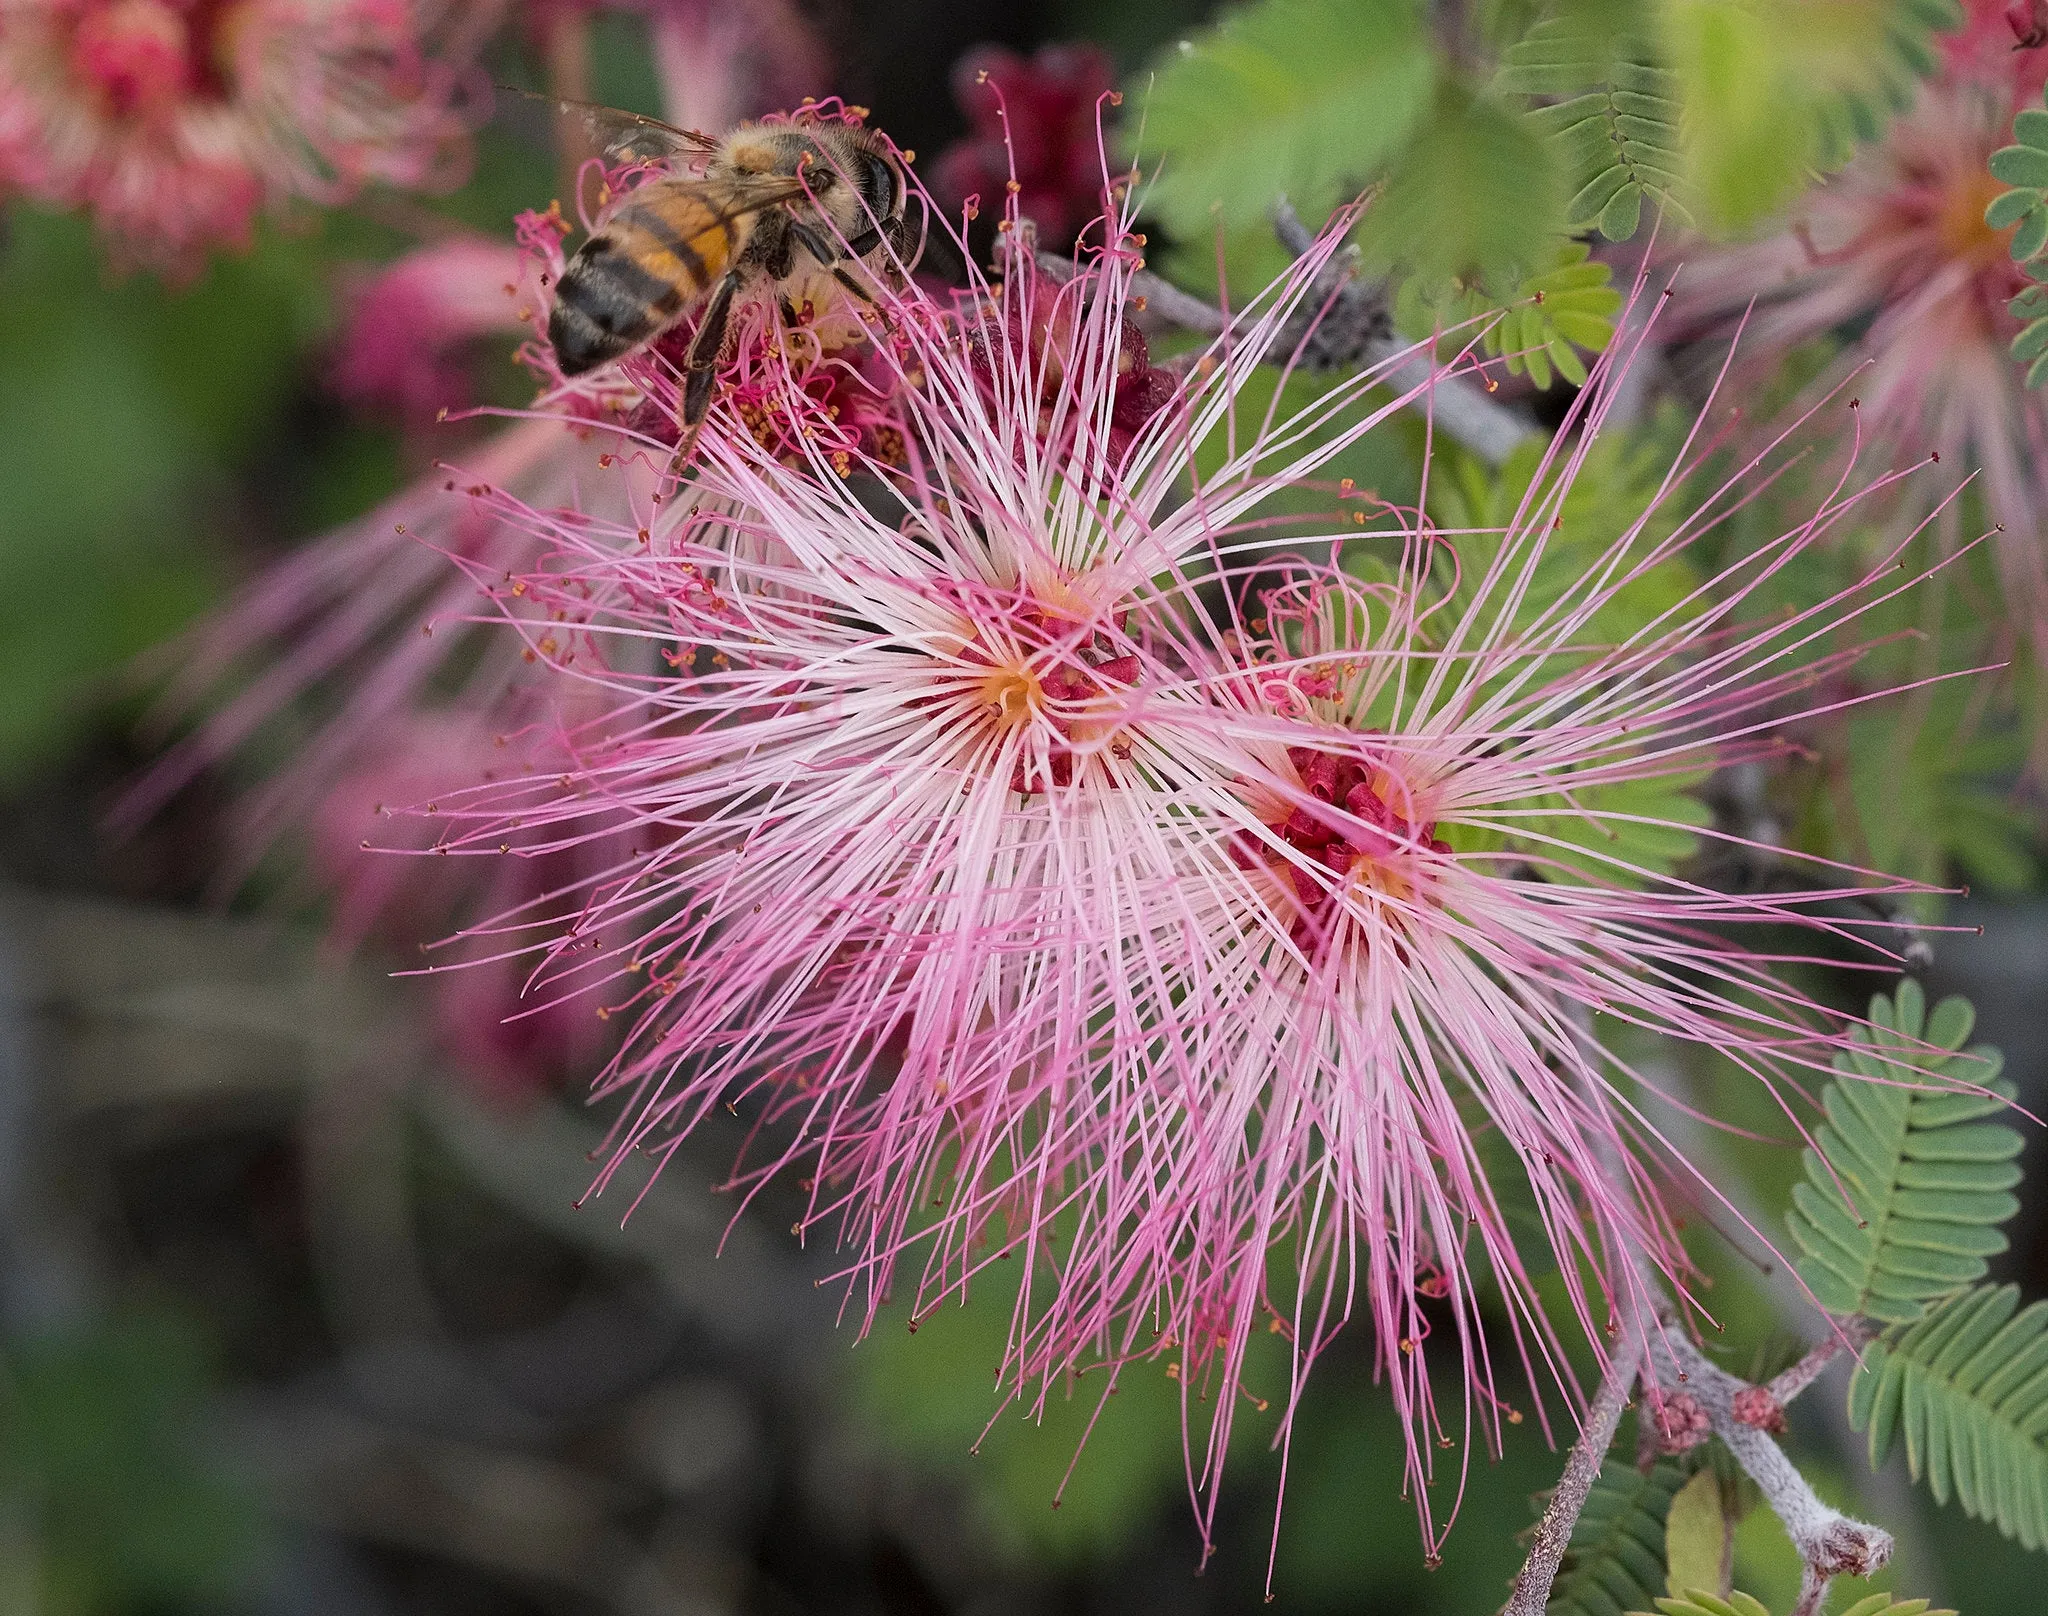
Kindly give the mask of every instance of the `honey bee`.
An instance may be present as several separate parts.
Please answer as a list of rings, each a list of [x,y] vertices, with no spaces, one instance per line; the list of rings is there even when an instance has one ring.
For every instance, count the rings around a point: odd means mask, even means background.
[[[638,349],[701,306],[701,321],[686,353],[680,460],[685,459],[708,409],[733,305],[742,294],[758,290],[775,293],[787,318],[794,316],[786,294],[795,280],[828,271],[852,297],[871,303],[873,294],[846,267],[851,263],[886,275],[912,262],[918,242],[904,219],[908,189],[901,161],[885,139],[868,129],[841,123],[743,123],[717,139],[632,113],[563,102],[562,109],[583,112],[599,132],[614,134],[608,150],[653,158],[694,159],[690,169],[652,178],[624,194],[568,262],[548,324],[550,341],[563,374],[577,376]]]

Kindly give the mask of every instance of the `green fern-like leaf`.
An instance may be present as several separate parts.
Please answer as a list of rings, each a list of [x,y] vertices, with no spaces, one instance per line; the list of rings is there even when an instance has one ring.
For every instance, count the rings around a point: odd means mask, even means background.
[[[1965,1291],[1910,1326],[1896,1327],[1868,1348],[1862,1367],[1851,1382],[1848,1411],[1854,1428],[1868,1431],[1871,1463],[1881,1465],[1896,1440],[1903,1436],[1910,1470],[1944,1504],[1953,1495],[1970,1515],[1993,1523],[2028,1548],[2048,1547],[2048,1301],[2022,1308],[2014,1286],[1984,1286]]]
[[[2010,1087],[1998,1082],[1999,1053],[1982,1045],[1960,1058],[1937,1051],[1960,1051],[1975,1019],[1968,1000],[1948,997],[1928,1016],[1918,983],[1902,981],[1895,1001],[1874,997],[1870,1016],[1877,1032],[1858,1032],[1854,1051],[1840,1057],[1822,1098],[1827,1119],[1815,1132],[1820,1151],[1805,1152],[1806,1182],[1795,1185],[1788,1226],[1803,1253],[1797,1271],[1823,1305],[1834,1313],[1902,1324],[1918,1320],[1933,1301],[1983,1277],[1987,1259],[2008,1244],[1997,1226],[2017,1210],[2019,1133],[1989,1118],[2001,1110]],[[1988,1095],[1930,1091],[1925,1085],[1945,1078],[1989,1089]]]
[[[1564,16],[1544,20],[1507,51],[1497,84],[1503,91],[1548,100],[1529,113],[1530,121],[1561,155],[1573,195],[1566,214],[1572,230],[1596,227],[1611,241],[1629,240],[1639,228],[1646,199],[1678,222],[1690,225],[1693,216],[1681,200],[1680,85],[1676,76],[1658,63],[1654,47],[1639,39],[1615,37],[1593,19]]]
[[[1725,1600],[1704,1591],[1690,1590],[1684,1597],[1659,1597],[1655,1602],[1657,1611],[1666,1616],[1770,1616],[1769,1609],[1752,1596],[1738,1591]],[[1649,1611],[1635,1611],[1628,1616],[1653,1616]]]
[[[1958,20],[1954,0],[1842,0],[1820,9],[1800,0],[1658,0],[1658,38],[1663,62],[1682,85],[1684,169],[1702,212],[1717,227],[1737,230],[1765,216],[1805,186],[1811,167],[1833,168],[1848,160],[1859,143],[1875,139],[1938,60],[1933,34]]]
[[[2025,763],[2028,739],[2016,726],[1986,726],[1961,687],[1937,686],[1928,692],[1920,724],[1902,727],[1896,714],[1860,713],[1847,722],[1848,781],[1861,839],[1872,865],[1901,877],[1941,884],[1957,869],[1974,886],[1996,892],[2019,891],[2031,885],[2035,872],[2035,820],[2016,785]]]
[[[2012,230],[2008,251],[2035,282],[2010,300],[2008,310],[2023,324],[2010,349],[2015,360],[2027,365],[2026,385],[2037,386],[2048,380],[2048,286],[2037,284],[2048,277],[2048,92],[2044,92],[2044,107],[2024,109],[2017,114],[2013,131],[2014,143],[1995,151],[1988,160],[1991,176],[2009,187],[1988,205],[1984,221],[1993,230]]]
[[[1665,1525],[1673,1498],[1688,1478],[1685,1467],[1664,1458],[1646,1474],[1631,1463],[1613,1460],[1604,1464],[1575,1526],[1545,1616],[1619,1616],[1633,1605],[1647,1604],[1665,1585]]]
[[[1845,1609],[1839,1616],[1959,1616],[1954,1609],[1930,1609],[1930,1601],[1924,1598],[1897,1600],[1888,1592],[1878,1592],[1870,1595]]]
[[[1657,1610],[1665,1616],[1770,1616],[1767,1608],[1753,1596],[1737,1591],[1726,1601],[1701,1591],[1689,1591],[1684,1598],[1661,1598],[1656,1601]],[[1839,1616],[1959,1616],[1953,1609],[1931,1610],[1927,1599],[1894,1600],[1892,1594],[1880,1592],[1868,1596],[1843,1610]],[[1652,1616],[1647,1612],[1631,1612],[1628,1616]]]

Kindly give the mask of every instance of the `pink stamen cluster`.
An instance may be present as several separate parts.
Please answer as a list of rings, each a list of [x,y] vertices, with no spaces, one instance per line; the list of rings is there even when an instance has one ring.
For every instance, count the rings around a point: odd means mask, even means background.
[[[2006,305],[2029,282],[2008,255],[2011,230],[1989,227],[1984,210],[2003,188],[1986,169],[1991,152],[2010,142],[2015,112],[2039,99],[2048,63],[2023,8],[1969,0],[1965,28],[1943,38],[1943,64],[1884,136],[1794,204],[1781,230],[1758,241],[1722,247],[1686,242],[1669,254],[1678,274],[1667,334],[1743,339],[1745,377],[1761,384],[1765,359],[1852,327],[1858,331],[1815,389],[1827,392],[1853,372],[1861,409],[1856,428],[1868,463],[1929,456],[1982,466],[1981,495],[1991,523],[2004,524],[1995,553],[2004,589],[2003,611],[2048,657],[2048,472],[2048,409],[2008,350],[2020,327]],[[1942,521],[1944,548],[1958,544],[1960,507],[1951,506]],[[1900,519],[1908,527],[1924,514],[1925,504],[1907,500]]]

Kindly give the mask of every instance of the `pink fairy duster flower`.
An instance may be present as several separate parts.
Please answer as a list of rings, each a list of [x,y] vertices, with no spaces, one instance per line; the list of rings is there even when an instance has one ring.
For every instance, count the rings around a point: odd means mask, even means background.
[[[1261,512],[1407,400],[1371,403],[1377,372],[1341,379],[1303,412],[1238,418],[1237,396],[1344,236],[1340,223],[1138,422],[1118,424],[1119,392],[1138,367],[1124,333],[1136,247],[1118,217],[1065,286],[1025,267],[948,305],[912,287],[880,295],[874,349],[895,380],[872,404],[903,450],[888,458],[849,438],[773,348],[749,375],[785,421],[772,447],[728,406],[714,406],[693,481],[635,547],[611,524],[497,501],[543,545],[543,562],[511,585],[473,573],[500,603],[547,608],[544,661],[621,703],[562,770],[443,802],[452,848],[491,858],[509,831],[557,848],[625,819],[663,837],[642,866],[578,914],[634,938],[606,964],[564,942],[538,955],[537,981],[609,997],[632,1031],[597,1087],[628,1102],[601,1184],[636,1158],[655,1165],[717,1105],[749,1107],[766,1147],[740,1186],[800,1163],[811,1202],[797,1230],[836,1223],[867,1323],[903,1266],[914,1321],[1010,1254],[1022,1270],[1004,1378],[1029,1403],[1085,1365],[1167,1364],[1212,1423],[1196,1486],[1220,1475],[1251,1335],[1270,1326],[1291,1341],[1298,1376],[1362,1304],[1413,1435],[1409,1463],[1425,1518],[1439,1419],[1424,1368],[1432,1320],[1448,1332],[1468,1377],[1467,1427],[1492,1433],[1503,1414],[1473,1297],[1483,1267],[1505,1292],[1522,1358],[1566,1376],[1555,1330],[1515,1249],[1478,1136],[1497,1133],[1535,1198],[1587,1335],[1643,1317],[1635,1264],[1686,1273],[1659,1196],[1658,1134],[1620,1079],[1640,1078],[1586,1028],[1596,1015],[1722,1049],[1778,1092],[1829,1064],[1841,1024],[1718,931],[1741,921],[1854,935],[1828,906],[1906,885],[1839,870],[1809,891],[1731,897],[1594,847],[1587,872],[1568,826],[1696,828],[1610,794],[1767,749],[1770,729],[1854,655],[1814,649],[1856,612],[1854,596],[1752,630],[1736,608],[1865,497],[1850,493],[1617,646],[1591,630],[1617,592],[1693,542],[1756,483],[1756,464],[1658,540],[1648,512],[1571,587],[1532,606],[1531,583],[1605,409],[1581,403],[1582,435],[1500,535],[1407,533],[1409,553],[1382,589],[1295,565],[1295,591],[1219,634],[1198,601],[1279,571]],[[1463,543],[1487,559],[1448,598],[1433,578]],[[1274,1248],[1293,1252],[1292,1284],[1275,1280]],[[1682,498],[1676,468],[1655,504]]]
[[[399,0],[241,0],[201,5],[192,0],[5,0],[0,5],[0,183],[53,206],[89,208],[118,261],[189,275],[212,246],[245,247],[256,212],[295,196],[328,206],[346,200],[374,181],[425,190],[459,182],[467,164],[467,134],[479,115],[470,62],[496,12],[490,5],[449,11]]]
[[[867,1182],[842,1196],[877,1284],[906,1238],[917,1185],[957,1143],[960,1188],[946,1239],[956,1250],[1005,1206],[1061,1186],[1076,1149],[1095,1159],[1104,1127],[1125,1130],[1148,1161],[1164,1143],[1144,1136],[1172,1081],[1141,1057],[1161,1006],[1189,986],[1161,931],[1177,924],[1188,801],[1227,789],[1245,761],[1176,742],[1141,718],[1146,689],[1183,681],[1185,568],[1211,565],[1219,521],[1309,474],[1401,402],[1360,405],[1377,375],[1337,382],[1325,407],[1361,406],[1343,434],[1263,458],[1310,422],[1296,418],[1235,448],[1221,506],[1177,502],[1187,445],[1230,431],[1234,395],[1337,246],[1335,233],[1289,275],[1180,395],[1166,400],[1125,333],[1135,249],[1127,241],[1063,286],[1021,266],[995,291],[979,281],[958,304],[882,288],[873,352],[893,383],[870,406],[894,427],[851,437],[787,361],[764,349],[756,372],[788,426],[768,442],[742,412],[715,405],[690,486],[637,549],[606,523],[500,503],[550,546],[549,562],[509,586],[477,573],[478,583],[562,622],[543,659],[632,700],[564,775],[474,794],[472,848],[488,856],[506,827],[571,842],[588,816],[627,809],[671,838],[607,910],[634,918],[641,937],[616,984],[641,1022],[636,1050],[605,1082],[639,1097],[619,1151],[654,1150],[760,1067],[790,1064],[779,1093],[832,1139],[822,1183],[846,1171]],[[1052,1116],[1028,1166],[998,1167],[1039,1108]],[[619,663],[661,645],[670,666],[654,678]],[[1078,1053],[1097,1046],[1111,1071],[1076,1083]],[[1133,385],[1155,406],[1135,419]]]
[[[955,207],[976,195],[992,210],[1014,180],[1019,214],[1033,221],[1048,242],[1066,244],[1101,211],[1103,182],[1099,122],[1103,101],[1113,93],[1114,69],[1107,53],[1091,45],[1054,44],[1041,47],[1029,61],[999,46],[980,46],[963,56],[953,72],[953,97],[970,121],[971,132],[939,156],[932,187],[939,200]]]
[[[2008,142],[2015,112],[2038,94],[2048,70],[2048,51],[2017,49],[1999,7],[1975,0],[1967,29],[1947,41],[1943,67],[1884,137],[1807,193],[1780,234],[1727,248],[1684,248],[1671,321],[1677,335],[1731,334],[1741,325],[1751,367],[1772,362],[1791,347],[1840,330],[1863,328],[1820,384],[1823,391],[1859,365],[1860,430],[1871,457],[1940,455],[1950,465],[1978,464],[1990,520],[2005,526],[1995,551],[2010,617],[2048,655],[2048,411],[2008,352],[2019,327],[2006,305],[2028,283],[2007,253],[2011,232],[1986,225],[1985,208],[2002,188],[1987,172],[1989,153]]]
[[[329,379],[334,390],[358,407],[396,410],[414,423],[432,420],[438,411],[462,408],[471,402],[468,357],[480,338],[523,331],[532,309],[521,301],[526,259],[520,247],[482,237],[457,236],[415,249],[360,283],[352,292]]]
[[[462,567],[503,586],[538,563],[539,542],[483,495],[609,524],[629,551],[640,545],[678,435],[675,416],[686,327],[619,366],[565,383],[544,343],[528,343],[519,354],[543,382],[543,398],[469,453],[460,476],[442,466],[360,518],[273,564],[171,650],[158,725],[195,724],[129,793],[117,818],[132,826],[206,770],[277,754],[281,735],[296,736],[283,764],[237,792],[231,811],[231,856],[216,885],[231,892],[282,845],[312,854],[305,876],[338,900],[334,934],[345,944],[374,933],[415,942],[488,909],[466,900],[479,886],[473,864],[458,878],[376,880],[353,853],[359,836],[333,830],[335,812],[352,828],[365,798],[408,807],[401,780],[422,752],[403,738],[431,734],[449,758],[489,757],[498,737],[536,723],[556,698],[542,653],[475,624],[476,587]],[[521,216],[518,249],[442,243],[403,260],[367,302],[347,343],[344,373],[365,386],[426,357],[451,328],[505,319],[545,330],[550,299],[562,271],[567,223],[556,209]],[[875,387],[856,382],[860,357],[799,370],[819,409],[856,446]],[[754,301],[737,314],[729,400],[772,453],[785,454],[747,370],[767,331]],[[837,330],[831,308],[779,340],[815,362]],[[482,1004],[475,979],[447,979],[436,992],[464,999],[473,1026]],[[529,1025],[554,1012],[505,1000]],[[868,440],[878,456],[896,452],[888,440]]]
[[[1711,766],[1780,751],[1779,728],[1841,705],[1835,679],[1860,652],[1818,648],[1894,585],[1895,553],[1843,596],[1756,627],[1738,621],[1741,606],[1868,495],[1838,493],[1809,519],[1614,645],[1594,627],[1620,590],[1699,541],[1763,468],[1753,461],[1697,505],[1682,499],[1679,473],[1563,594],[1532,607],[1529,592],[1619,377],[1608,371],[1572,449],[1556,448],[1535,490],[1500,535],[1395,528],[1400,558],[1383,585],[1299,563],[1277,585],[1261,575],[1260,631],[1238,639],[1239,675],[1208,682],[1212,721],[1252,757],[1234,797],[1208,804],[1212,834],[1245,875],[1257,905],[1219,904],[1182,946],[1201,964],[1189,975],[1228,994],[1177,1006],[1203,1033],[1171,1226],[1179,1235],[1167,1330],[1183,1382],[1238,1385],[1251,1336],[1269,1319],[1288,1335],[1304,1368],[1362,1303],[1411,1442],[1410,1479],[1427,1529],[1433,1518],[1434,1449],[1475,1431],[1497,1445],[1504,1405],[1477,1297],[1482,1273],[1498,1285],[1531,1386],[1562,1370],[1556,1316],[1547,1316],[1503,1209],[1512,1193],[1532,1199],[1581,1331],[1595,1344],[1649,1320],[1638,1264],[1685,1292],[1689,1266],[1664,1207],[1668,1190],[1715,1202],[1633,1095],[1656,1084],[1604,1030],[1641,1029],[1719,1051],[1791,1108],[1842,1045],[1840,1022],[1773,971],[1786,957],[1737,940],[1737,927],[1803,927],[1857,944],[1860,930],[1835,918],[1845,897],[1895,902],[1912,884],[1824,866],[1805,890],[1724,895],[1643,855],[1661,838],[1706,835],[1671,796]],[[1462,1414],[1442,1411],[1428,1369],[1431,1335],[1447,1330],[1467,1377]],[[1234,1412],[1218,1394],[1207,1464],[1219,1465]],[[1448,590],[1436,579],[1470,547],[1476,561]],[[1086,1292],[1060,1299],[1085,1319],[1105,1306]],[[1872,944],[1865,963],[1896,970],[1898,954]],[[1513,1167],[1487,1158],[1489,1134]]]

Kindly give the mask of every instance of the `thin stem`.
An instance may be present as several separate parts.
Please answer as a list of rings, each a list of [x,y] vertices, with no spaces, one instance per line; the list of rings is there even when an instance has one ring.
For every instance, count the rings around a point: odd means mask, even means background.
[[[1791,1401],[1815,1381],[1827,1366],[1841,1351],[1860,1347],[1878,1332],[1868,1321],[1859,1317],[1843,1320],[1840,1329],[1823,1340],[1800,1360],[1786,1369],[1761,1388],[1781,1407]]]
[[[1399,393],[1422,387],[1410,407],[1429,414],[1434,425],[1492,466],[1502,464],[1516,448],[1536,434],[1538,429],[1518,412],[1493,402],[1482,389],[1462,378],[1438,374],[1433,359],[1393,336],[1377,335],[1366,340],[1363,353],[1368,364],[1391,364],[1387,382]],[[1283,245],[1298,258],[1308,250],[1314,238],[1284,198],[1275,210],[1275,233]],[[1336,293],[1356,311],[1365,302],[1379,303],[1377,297],[1352,283]],[[1327,298],[1335,289],[1330,280],[1347,273],[1335,263],[1318,279],[1316,293]]]
[[[1589,1408],[1560,1480],[1537,1523],[1529,1556],[1517,1576],[1502,1616],[1542,1616],[1577,1520],[1583,1510],[1625,1407],[1644,1353],[1641,1337],[1630,1331],[1612,1354],[1605,1377]]]

